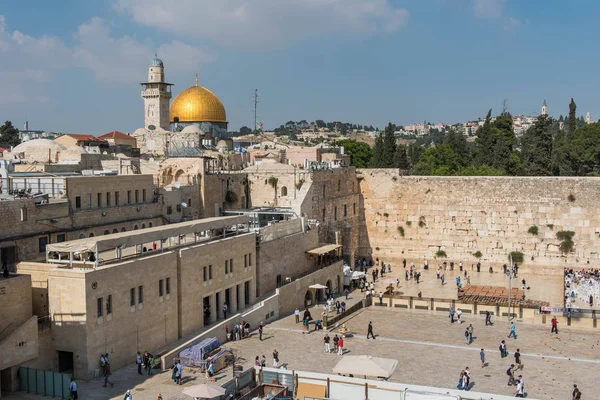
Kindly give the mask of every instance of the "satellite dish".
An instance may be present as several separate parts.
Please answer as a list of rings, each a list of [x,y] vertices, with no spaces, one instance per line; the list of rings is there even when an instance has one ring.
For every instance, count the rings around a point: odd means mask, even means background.
[[[149,125],[148,128],[149,130],[154,131],[156,128],[156,126],[154,125]]]
[[[182,186],[181,185],[180,182],[176,182],[174,185],[175,188],[178,189]]]
[[[183,202],[179,205],[183,208],[187,208],[188,207],[187,203]]]

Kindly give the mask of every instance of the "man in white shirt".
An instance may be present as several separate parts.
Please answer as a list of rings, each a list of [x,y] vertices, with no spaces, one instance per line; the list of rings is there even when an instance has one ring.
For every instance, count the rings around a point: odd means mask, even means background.
[[[294,313],[295,315],[295,322],[298,323],[299,323],[300,319],[300,312],[298,308],[296,308]]]
[[[517,396],[515,397],[523,398],[524,396],[523,390],[523,386],[521,382],[518,382],[515,394]]]

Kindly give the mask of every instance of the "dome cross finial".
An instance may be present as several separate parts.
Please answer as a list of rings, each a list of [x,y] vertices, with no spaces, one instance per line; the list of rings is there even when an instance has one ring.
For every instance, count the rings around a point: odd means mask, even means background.
[[[198,86],[198,73],[196,73],[195,84],[195,86]]]

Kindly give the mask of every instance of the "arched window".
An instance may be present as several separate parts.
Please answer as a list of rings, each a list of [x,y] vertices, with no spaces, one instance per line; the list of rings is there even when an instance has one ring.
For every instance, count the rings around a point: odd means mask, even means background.
[[[134,225],[134,230],[138,230],[138,225],[136,225],[138,224]]]
[[[142,229],[145,229],[146,227],[145,223],[142,223]]]
[[[150,229],[151,228],[153,227],[153,223],[151,222],[150,221],[148,225]]]
[[[126,228],[124,227],[122,227],[121,230],[121,232],[126,232]]]
[[[115,234],[113,233],[118,233],[119,232],[118,229],[114,228],[116,229],[113,229],[112,233]]]
[[[79,235],[79,239],[82,239],[86,237],[85,234],[83,234],[83,233]]]
[[[281,196],[287,196],[288,193],[286,192],[288,192],[287,187],[283,186],[281,189]]]
[[[110,234],[110,231],[109,230],[105,230],[104,233],[104,235],[106,235]]]
[[[94,233],[90,233],[89,235],[90,239],[92,237],[94,237]]]

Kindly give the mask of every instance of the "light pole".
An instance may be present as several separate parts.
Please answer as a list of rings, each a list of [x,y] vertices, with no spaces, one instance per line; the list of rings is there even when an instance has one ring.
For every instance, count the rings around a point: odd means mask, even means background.
[[[508,289],[508,320],[510,323],[511,317],[511,286],[513,269],[513,265],[512,254],[510,254],[509,257],[510,264],[508,272],[509,284]]]

